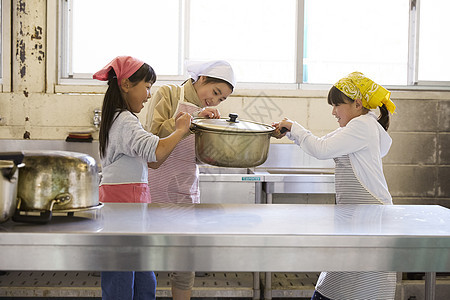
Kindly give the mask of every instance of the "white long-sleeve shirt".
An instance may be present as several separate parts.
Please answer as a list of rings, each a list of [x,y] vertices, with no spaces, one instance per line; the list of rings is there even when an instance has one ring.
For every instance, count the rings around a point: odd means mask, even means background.
[[[105,157],[101,157],[102,171],[102,179],[101,184],[145,183],[148,183],[148,169],[147,162],[152,162],[156,161],[156,156],[155,152],[159,141],[159,137],[144,130],[139,120],[135,115],[128,111],[122,111],[114,121],[109,132],[109,140],[106,150]]]
[[[387,184],[383,173],[382,162],[382,158],[387,154],[392,143],[392,140],[388,134],[381,126],[378,122],[376,115],[372,112],[352,119],[345,127],[341,127],[334,131],[320,138],[315,136],[309,131],[299,124],[295,122],[287,136],[303,149],[308,154],[319,159],[328,159],[337,157],[348,154],[355,174],[363,186],[384,204],[392,204],[392,198],[388,190]]]

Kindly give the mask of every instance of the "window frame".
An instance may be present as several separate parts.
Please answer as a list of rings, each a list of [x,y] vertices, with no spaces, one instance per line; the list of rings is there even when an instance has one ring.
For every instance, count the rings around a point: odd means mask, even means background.
[[[55,59],[48,59],[48,66],[53,68],[54,72],[47,72],[48,91],[65,93],[70,92],[79,92],[102,93],[106,90],[105,84],[91,79],[92,74],[78,74],[74,77],[62,75],[70,74],[70,70],[62,70],[70,53],[70,49],[63,49],[61,41],[70,33],[72,21],[65,13],[71,4],[72,0],[47,1],[48,11],[47,17],[48,31],[48,37],[53,46],[48,49],[50,53],[47,58],[51,57]],[[387,85],[386,87],[392,90],[450,90],[450,81],[418,81],[418,64],[420,13],[420,0],[409,0],[409,16],[407,85]],[[296,72],[295,83],[252,83],[238,82],[237,89],[252,90],[328,90],[332,84],[319,84],[303,83],[303,71],[304,15],[305,0],[296,0],[296,17]],[[189,22],[190,0],[179,0],[180,33],[178,63],[180,73],[185,73],[183,61],[188,57],[189,41]],[[182,75],[166,75],[158,77],[157,86],[169,83],[182,83],[186,77]],[[52,10],[58,14],[51,14]]]
[[[1,0],[1,37],[2,41],[1,45],[2,49],[1,58],[2,61],[1,66],[2,70],[0,80],[0,92],[11,92],[12,90],[11,83],[12,85],[11,76],[11,64],[12,60],[11,53],[12,55],[11,42],[12,35],[11,28],[12,13],[11,6],[11,1]],[[4,25],[9,24],[9,27]]]
[[[445,89],[450,89],[450,81],[438,81],[418,80],[419,52],[419,47],[420,39],[419,41],[420,19],[420,6],[421,0],[410,0],[410,9],[409,32],[409,46],[408,57],[409,55],[408,64],[408,86],[415,86],[428,88]]]

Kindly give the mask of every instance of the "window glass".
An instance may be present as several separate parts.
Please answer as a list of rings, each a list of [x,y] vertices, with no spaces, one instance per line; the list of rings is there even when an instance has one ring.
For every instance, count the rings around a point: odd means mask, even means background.
[[[73,0],[72,53],[72,67],[73,73],[93,73],[115,57],[121,55],[129,55],[134,56],[150,64],[155,70],[157,74],[178,74],[179,58],[179,0],[134,0],[130,1],[110,0],[97,0],[93,1]]]
[[[296,1],[248,0],[244,1],[238,0],[190,0],[190,22],[188,59],[194,61],[223,59],[229,61],[234,67],[238,82],[262,82],[291,83],[295,82],[296,18]]]
[[[450,2],[447,0],[428,0],[420,2],[420,15],[419,52],[418,80],[439,81],[450,81],[450,61],[449,57],[450,49],[450,40],[447,35],[450,27],[450,19],[448,15],[450,8]]]
[[[450,62],[445,54],[450,53],[450,40],[443,35],[442,28],[450,28],[450,20],[445,14],[450,8],[450,2],[443,0],[420,1],[419,14],[418,66],[408,66],[409,10],[410,0],[381,0],[373,2],[354,0],[304,0],[304,12],[297,21],[297,5],[303,1],[293,0],[276,1],[272,0],[132,0],[128,1],[112,0],[59,0],[64,9],[60,51],[62,59],[60,67],[62,78],[87,78],[117,55],[133,55],[151,64],[159,76],[184,76],[185,61],[226,60],[233,64],[238,82],[288,84],[292,83],[331,84],[352,71],[359,71],[384,85],[408,85],[408,71],[418,70],[418,81],[450,81]],[[302,22],[305,32],[297,32],[297,22]],[[298,69],[303,70],[303,74],[295,74]],[[296,51],[299,44],[303,49]]]
[[[307,83],[333,83],[350,72],[359,71],[382,84],[393,85],[407,85],[408,36],[409,2],[405,0],[401,1],[381,0],[373,2],[354,0],[305,0],[305,21],[303,81]]]

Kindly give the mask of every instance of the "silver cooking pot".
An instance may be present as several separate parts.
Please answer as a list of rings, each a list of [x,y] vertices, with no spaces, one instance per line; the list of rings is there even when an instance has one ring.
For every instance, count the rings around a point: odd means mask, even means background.
[[[18,174],[18,168],[23,166],[22,160],[24,155],[21,153],[4,153],[0,153],[0,223],[7,221],[13,214],[15,210],[16,206],[17,198]]]
[[[259,123],[250,121],[237,120],[238,114],[230,114],[228,119],[224,118],[218,119],[209,119],[197,118],[193,120],[191,129],[195,134],[195,149],[197,159],[204,163],[222,167],[233,167],[244,168],[257,166],[265,162],[267,158],[270,142],[270,138],[275,128],[269,125]]]
[[[50,220],[53,212],[70,212],[87,209],[99,206],[98,177],[98,167],[94,158],[86,154],[64,151],[39,151],[37,152],[24,152],[24,159],[25,167],[21,168],[19,172],[18,190],[17,194],[18,198],[17,209],[13,217],[13,221],[46,223]],[[40,212],[38,216],[31,214],[27,212]]]

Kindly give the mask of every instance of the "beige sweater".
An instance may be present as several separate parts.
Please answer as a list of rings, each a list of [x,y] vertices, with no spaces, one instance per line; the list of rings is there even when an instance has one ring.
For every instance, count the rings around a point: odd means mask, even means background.
[[[175,115],[181,92],[181,86],[175,85],[165,85],[160,87],[156,93],[151,99],[151,103],[146,118],[145,129],[150,132],[162,138],[166,137],[175,131]],[[188,79],[184,85],[185,86],[184,97],[185,101],[194,104],[200,108],[201,103],[193,86],[192,79]]]

